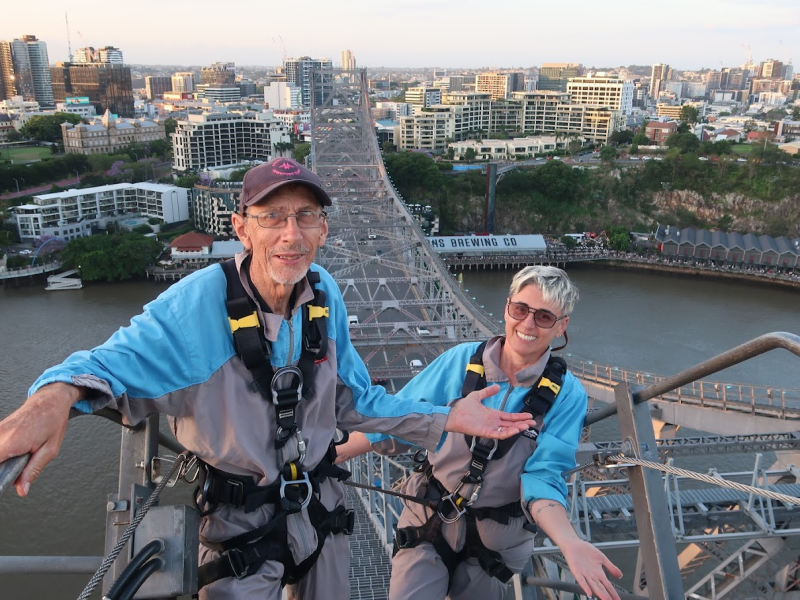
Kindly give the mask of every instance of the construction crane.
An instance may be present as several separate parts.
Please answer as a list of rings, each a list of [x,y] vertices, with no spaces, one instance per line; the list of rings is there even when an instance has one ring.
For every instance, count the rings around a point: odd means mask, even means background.
[[[72,62],[73,58],[71,47],[71,43],[69,26],[68,17],[68,13],[65,12],[65,18],[67,35],[68,47],[68,58],[69,62]]]

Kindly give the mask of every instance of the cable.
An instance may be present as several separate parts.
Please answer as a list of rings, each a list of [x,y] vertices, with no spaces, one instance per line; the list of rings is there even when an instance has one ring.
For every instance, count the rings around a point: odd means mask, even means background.
[[[663,472],[686,477],[711,484],[765,497],[782,502],[795,505],[800,505],[800,498],[795,497],[748,485],[723,479],[718,477],[702,474],[671,466],[632,457],[621,455],[610,456],[605,459],[609,461],[636,465],[661,471]]]
[[[78,598],[78,600],[88,600],[91,594],[95,588],[102,579],[120,552],[153,504],[157,501],[158,497],[163,489],[169,481],[176,470],[187,460],[189,453],[185,452],[178,456],[170,471],[167,476],[163,478],[137,514],[118,542],[103,562],[91,579]]]
[[[150,575],[162,569],[166,563],[161,557],[156,557],[145,564],[136,571],[128,584],[116,600],[132,600],[134,596]]]
[[[131,560],[122,572],[113,583],[105,595],[103,600],[115,600],[118,595],[127,583],[129,578],[147,561],[155,555],[163,551],[165,545],[162,540],[157,539],[150,542],[142,548],[138,554]]]

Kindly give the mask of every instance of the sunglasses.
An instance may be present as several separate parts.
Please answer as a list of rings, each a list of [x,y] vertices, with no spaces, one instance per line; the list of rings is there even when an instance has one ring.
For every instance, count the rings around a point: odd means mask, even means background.
[[[526,304],[521,302],[513,302],[509,300],[507,303],[507,312],[510,317],[516,320],[521,321],[527,318],[528,314],[532,314],[534,322],[537,326],[546,329],[553,328],[557,322],[565,318],[567,316],[558,317],[553,313],[545,309],[535,309],[530,307]]]

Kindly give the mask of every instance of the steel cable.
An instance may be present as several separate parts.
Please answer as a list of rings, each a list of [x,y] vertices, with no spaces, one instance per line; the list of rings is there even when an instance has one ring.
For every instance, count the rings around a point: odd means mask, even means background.
[[[162,479],[139,511],[136,516],[112,550],[104,560],[78,598],[78,600],[87,600],[119,554],[126,543],[154,503],[175,472],[188,458],[188,452],[184,452],[177,457],[167,476]]]
[[[713,476],[695,472],[673,466],[622,455],[608,456],[606,460],[618,463],[630,464],[658,470],[665,473],[669,473],[720,486],[740,491],[745,493],[757,495],[793,505],[800,505],[800,498],[728,480]]]

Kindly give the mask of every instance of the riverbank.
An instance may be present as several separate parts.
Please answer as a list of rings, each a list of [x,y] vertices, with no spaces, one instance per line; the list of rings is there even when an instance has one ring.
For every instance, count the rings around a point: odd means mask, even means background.
[[[589,261],[577,263],[570,263],[569,268],[605,269],[610,270],[624,270],[665,274],[688,278],[700,277],[750,283],[800,291],[800,278],[747,272],[696,265],[667,264],[643,260],[632,260],[624,258],[610,258],[605,260]]]

